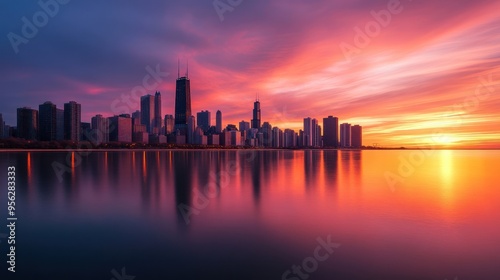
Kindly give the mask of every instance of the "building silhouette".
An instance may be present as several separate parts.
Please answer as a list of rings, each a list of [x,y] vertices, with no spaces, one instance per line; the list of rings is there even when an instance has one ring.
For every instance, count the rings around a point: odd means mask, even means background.
[[[251,127],[254,128],[259,129],[261,126],[261,112],[259,99],[254,102],[253,114],[253,118],[251,122]]]
[[[161,133],[162,123],[161,104],[161,93],[158,91],[155,92],[154,103],[154,116],[153,129],[152,133],[155,134],[159,134]]]
[[[222,131],[222,113],[219,109],[216,113],[216,133],[221,133]]]
[[[132,120],[129,115],[122,115],[118,116],[114,116],[109,118],[109,141],[114,142],[123,142],[128,143],[132,142]]]
[[[206,111],[202,111],[197,113],[197,118],[196,116],[197,122],[197,126],[199,126],[202,130],[203,132],[207,132],[209,129],[211,125],[211,114],[208,110]]]
[[[347,147],[351,147],[351,125],[348,123],[344,123],[340,125],[340,143],[341,147],[345,148]]]
[[[329,147],[338,148],[339,137],[338,136],[338,117],[328,116],[327,118],[323,118],[323,146],[325,147]]]
[[[27,107],[17,108],[17,137],[28,140],[38,140],[38,111]]]
[[[56,140],[60,141],[63,140],[64,140],[64,111],[65,110],[56,108]]]
[[[358,125],[355,125],[351,127],[351,146],[354,148],[361,148],[362,146],[362,127]]]
[[[91,134],[92,136],[91,141],[92,141],[98,145],[99,144],[104,143],[108,143],[109,141],[109,119],[102,116],[102,115],[99,114],[91,118]]]
[[[191,116],[191,102],[190,85],[190,81],[188,77],[188,71],[186,71],[186,77],[180,77],[178,73],[178,77],[176,83],[175,109],[175,127],[174,129],[179,131],[181,135],[186,135],[188,121]]]
[[[239,131],[246,131],[250,129],[250,123],[246,121],[243,120],[239,122]]]
[[[312,139],[313,133],[313,126],[312,119],[309,117],[303,119],[303,146],[308,147],[314,146],[313,145],[313,137]]]
[[[155,97],[149,94],[148,95],[142,96],[141,99],[141,123],[146,126],[146,130],[147,132],[152,134],[154,130],[155,118]]]
[[[57,132],[57,110],[56,105],[48,101],[39,105],[39,141],[52,141],[56,140]]]
[[[69,140],[74,142],[78,142],[81,134],[80,130],[81,122],[81,105],[73,101],[64,104],[64,139]]]

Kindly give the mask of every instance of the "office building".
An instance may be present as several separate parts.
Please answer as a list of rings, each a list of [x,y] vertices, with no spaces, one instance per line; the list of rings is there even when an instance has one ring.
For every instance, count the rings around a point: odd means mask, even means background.
[[[261,112],[259,99],[254,102],[253,114],[252,125],[251,127],[254,128],[259,129],[261,126]]]
[[[176,82],[175,111],[175,130],[178,130],[182,135],[186,135],[188,122],[190,117],[192,116],[191,111],[191,102],[190,85],[190,81],[188,77],[188,71],[186,71],[185,77],[180,77],[179,73]]]
[[[161,104],[161,94],[158,90],[156,93],[155,91],[154,102],[154,114],[153,129],[152,133],[155,134],[160,134],[161,132],[163,121],[162,123]]]
[[[39,106],[39,141],[52,141],[56,140],[57,132],[57,110],[56,105],[51,102],[47,101]]]
[[[197,113],[197,126],[201,128],[204,133],[206,133],[209,129],[211,125],[211,114],[208,110],[206,111],[202,111]]]
[[[326,147],[337,148],[338,146],[339,139],[338,134],[338,117],[328,116],[327,118],[323,118],[323,146]]]
[[[92,136],[90,140],[97,145],[101,144],[102,143],[108,143],[109,141],[109,118],[105,118],[101,115],[99,114],[91,118],[91,130],[92,128],[91,134]]]
[[[62,109],[57,109],[56,107],[56,140],[60,141],[64,140],[64,110]]]
[[[141,99],[141,124],[145,125],[146,129],[147,132],[152,134],[154,132],[155,114],[155,97],[149,94],[148,95],[142,96]]]
[[[309,116],[308,118],[304,118],[303,127],[303,146],[306,147],[312,147],[313,145],[313,125],[312,120]]]
[[[109,142],[117,142],[132,143],[132,119],[123,114],[119,116],[114,116],[109,118]]]
[[[340,125],[340,143],[341,147],[345,148],[347,147],[351,147],[351,125],[348,123],[344,123]]]
[[[250,129],[250,123],[243,120],[240,122],[239,123],[239,131],[243,131],[242,132],[246,131]]]
[[[78,142],[81,134],[80,130],[81,120],[81,105],[73,101],[64,104],[64,139],[69,140],[74,142]]]
[[[194,134],[196,127],[196,123],[195,118],[194,116],[190,116],[188,119],[187,128],[187,132],[186,137],[187,135],[186,142],[188,144],[194,144]]]
[[[219,109],[216,113],[216,133],[221,133],[222,131],[222,114],[220,110]]]
[[[17,108],[17,137],[28,140],[38,140],[38,123],[39,111],[35,110],[28,107]]]
[[[358,125],[355,125],[351,127],[351,146],[354,148],[361,148],[362,146],[362,127]]]

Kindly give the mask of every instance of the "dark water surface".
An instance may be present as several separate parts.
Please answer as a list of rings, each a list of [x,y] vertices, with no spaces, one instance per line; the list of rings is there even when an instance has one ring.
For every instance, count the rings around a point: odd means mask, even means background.
[[[1,204],[0,233],[7,233],[7,166],[16,167],[16,274],[7,273],[7,238],[0,239],[2,279],[109,279],[140,280],[169,279],[352,279],[500,279],[500,151],[433,151],[428,154],[409,151],[204,151],[100,151],[81,157],[76,152],[0,152]],[[59,178],[53,168],[54,161],[61,169]]]

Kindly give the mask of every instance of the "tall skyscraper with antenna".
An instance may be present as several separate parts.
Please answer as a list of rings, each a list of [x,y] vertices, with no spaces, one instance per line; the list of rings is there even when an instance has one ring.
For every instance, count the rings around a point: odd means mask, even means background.
[[[251,122],[252,123],[251,126],[253,128],[259,129],[261,126],[261,114],[260,103],[257,95],[256,100],[254,103],[253,114],[253,118]]]
[[[188,120],[191,115],[191,104],[190,85],[190,81],[188,77],[188,64],[186,70],[186,74],[184,77],[180,77],[180,68],[178,65],[178,77],[176,81],[176,87],[175,110],[175,130],[179,130],[182,135],[186,135],[187,129]]]
[[[156,93],[155,91],[154,104],[154,125],[153,132],[154,134],[158,134],[161,132],[162,124],[161,104],[161,94],[158,90]]]

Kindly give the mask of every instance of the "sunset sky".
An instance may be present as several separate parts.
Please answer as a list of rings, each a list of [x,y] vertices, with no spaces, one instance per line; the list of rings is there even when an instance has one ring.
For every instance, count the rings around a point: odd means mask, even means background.
[[[134,88],[142,85],[148,67],[171,73],[154,88],[147,90],[151,95],[158,89],[162,94],[162,114],[173,114],[175,83],[177,76],[177,59],[181,59],[181,75],[185,73],[185,64],[189,59],[189,77],[191,81],[192,111],[210,110],[215,124],[215,111],[222,110],[224,125],[251,119],[253,103],[258,93],[261,103],[263,120],[281,128],[301,129],[304,116],[321,119],[330,115],[339,117],[340,121],[363,125],[364,145],[420,147],[434,144],[446,147],[500,147],[500,2],[496,0],[457,1],[404,0],[399,3],[386,0],[355,1],[351,0],[277,0],[271,1],[245,0],[219,16],[212,0],[152,1],[113,0],[104,2],[71,0],[63,6],[26,42],[13,47],[8,36],[12,33],[22,36],[23,16],[33,23],[33,15],[42,10],[37,1],[3,1],[0,5],[1,61],[0,75],[2,96],[0,110],[7,124],[16,125],[16,108],[26,106],[38,109],[38,104],[51,100],[61,109],[65,102],[72,100],[82,104],[82,121],[87,122],[96,114],[110,116],[117,112],[111,105],[123,96],[131,96]],[[372,11],[380,15],[390,15],[390,19],[379,16],[385,22],[377,23]],[[239,3],[234,1],[222,0],[216,3]],[[139,102],[128,111],[139,109]]]

